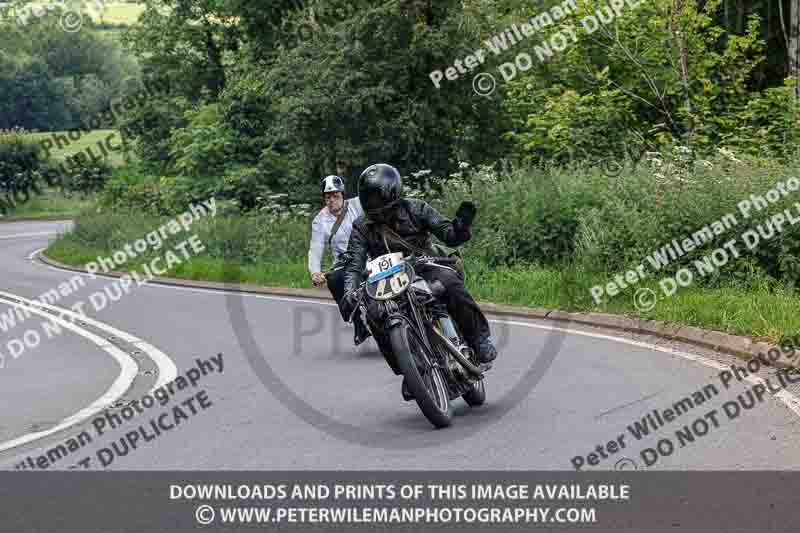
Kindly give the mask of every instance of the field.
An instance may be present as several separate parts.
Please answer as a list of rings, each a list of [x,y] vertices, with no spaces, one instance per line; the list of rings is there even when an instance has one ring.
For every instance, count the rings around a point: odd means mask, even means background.
[[[81,8],[84,13],[90,17],[97,23],[101,23],[126,26],[134,24],[140,15],[144,12],[145,8],[143,4],[126,3],[118,2],[113,3],[103,2],[103,0],[89,0],[80,4]],[[62,8],[65,5],[74,10],[70,2],[36,2],[29,4],[31,10],[30,15],[34,17],[47,12],[49,7],[56,9]],[[0,2],[0,12],[11,4],[4,2]]]
[[[101,12],[98,10],[88,10],[94,21],[99,23],[103,23],[123,25],[130,25],[135,23],[140,14],[144,12],[145,6],[140,4],[120,3],[106,4],[106,9]],[[90,6],[93,4],[86,4]]]
[[[4,216],[0,214],[0,220],[12,220],[16,218],[23,218],[27,219],[53,217],[62,217],[67,218],[76,216],[82,211],[91,207],[95,204],[95,198],[91,196],[85,198],[79,195],[67,197],[57,190],[46,190],[42,196],[34,196],[26,203],[10,211]]]
[[[66,143],[62,138],[67,136],[67,132],[43,132],[31,134],[31,137],[44,143],[48,140],[52,141],[52,146],[50,154],[55,160],[63,160],[67,157],[82,152],[98,157],[104,153],[98,145],[98,143],[105,143],[107,138],[117,131],[113,130],[95,130],[88,133],[81,132],[82,136],[77,140],[73,141],[68,138]],[[121,151],[109,151],[108,159],[112,166],[118,167],[124,165],[124,159]],[[121,142],[118,135],[111,139],[114,146],[118,146]],[[54,136],[58,136],[61,141],[60,148]],[[86,151],[92,151],[90,154]]]

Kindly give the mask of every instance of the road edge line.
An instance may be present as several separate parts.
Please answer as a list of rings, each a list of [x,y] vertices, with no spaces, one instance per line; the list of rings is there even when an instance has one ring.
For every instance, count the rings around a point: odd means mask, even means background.
[[[102,395],[93,401],[87,406],[59,421],[54,427],[41,431],[28,433],[4,442],[0,442],[0,453],[28,444],[65,430],[88,419],[107,408],[124,395],[129,389],[139,372],[139,366],[132,357],[100,336],[60,317],[53,316],[39,308],[34,304],[16,301],[6,296],[0,296],[0,302],[8,305],[21,307],[48,320],[52,321],[93,343],[112,356],[120,367],[120,373]]]

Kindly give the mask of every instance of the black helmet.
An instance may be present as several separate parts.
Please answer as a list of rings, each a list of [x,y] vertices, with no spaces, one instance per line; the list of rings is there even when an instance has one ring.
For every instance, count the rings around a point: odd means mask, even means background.
[[[329,175],[321,180],[321,189],[323,194],[330,192],[338,192],[345,193],[345,186],[344,181],[341,177],[334,175]]]
[[[403,197],[402,186],[402,179],[397,169],[391,165],[383,164],[376,164],[367,168],[360,176],[358,184],[358,195],[364,212],[373,215],[380,215],[386,208],[390,208],[397,204]]]

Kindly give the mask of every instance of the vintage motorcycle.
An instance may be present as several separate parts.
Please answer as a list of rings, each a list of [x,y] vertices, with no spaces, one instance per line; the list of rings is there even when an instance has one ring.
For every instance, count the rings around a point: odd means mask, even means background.
[[[457,260],[448,257],[406,256],[402,253],[389,253],[368,262],[365,274],[368,278],[357,289],[358,304],[350,317],[350,323],[359,311],[366,318],[366,298],[373,300],[383,307],[384,327],[397,365],[404,376],[410,393],[427,419],[438,428],[450,426],[453,416],[450,402],[462,396],[469,406],[478,406],[485,402],[484,372],[490,368],[490,364],[479,365],[473,350],[465,343],[440,298],[445,292],[445,288],[438,280],[430,283],[415,274],[415,266],[432,265],[447,268]]]

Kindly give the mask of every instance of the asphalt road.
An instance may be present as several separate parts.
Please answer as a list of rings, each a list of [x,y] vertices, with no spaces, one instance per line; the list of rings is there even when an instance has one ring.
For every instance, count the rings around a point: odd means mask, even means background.
[[[644,469],[641,451],[667,439],[676,448],[649,469],[794,469],[800,467],[798,414],[788,407],[795,387],[779,397],[768,395],[731,421],[722,406],[753,387],[755,382],[736,382],[726,391],[717,375],[729,365],[742,362],[714,352],[655,339],[561,323],[491,317],[502,352],[487,379],[488,405],[472,409],[459,400],[454,427],[434,431],[413,403],[402,402],[399,378],[391,372],[371,341],[355,350],[349,332],[330,303],[151,285],[136,287],[98,312],[87,303],[85,313],[95,321],[76,322],[49,339],[42,323],[51,321],[35,314],[0,334],[0,468],[11,469],[51,452],[48,469],[68,468],[89,456],[92,469],[103,469],[97,451],[107,447],[115,454],[107,469],[235,469],[569,470],[581,455],[587,469]],[[76,275],[49,267],[29,257],[67,226],[57,222],[0,223],[0,316],[13,311],[9,295],[33,299]],[[98,436],[96,419],[109,404],[141,399],[151,390],[222,353],[223,370],[199,374],[196,385],[179,390],[176,382],[166,405],[151,407]],[[638,441],[627,427],[656,409],[662,412],[710,384],[718,390]],[[83,277],[83,287],[51,304],[66,309],[113,284],[113,279]],[[135,449],[125,449],[118,440],[164,415],[170,430],[146,430]],[[40,342],[14,356],[8,345],[38,330]],[[82,433],[92,438],[71,449],[65,444]],[[686,426],[692,431],[694,443],[675,434]],[[58,457],[51,453],[61,443],[68,452]],[[181,418],[172,408],[184,401]]]

